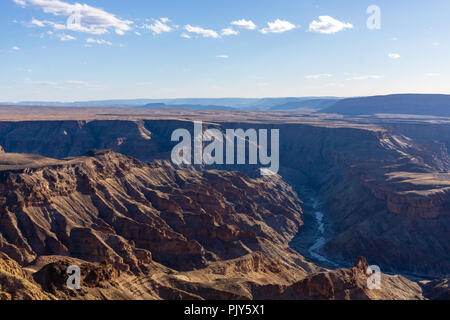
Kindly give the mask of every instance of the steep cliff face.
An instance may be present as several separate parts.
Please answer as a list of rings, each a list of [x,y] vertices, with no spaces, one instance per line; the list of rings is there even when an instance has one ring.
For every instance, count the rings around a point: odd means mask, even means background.
[[[6,253],[24,266],[41,255],[68,255],[93,262],[108,261],[123,270],[140,270],[142,264],[154,260],[176,269],[187,270],[204,266],[207,262],[234,258],[256,251],[263,251],[269,256],[281,256],[302,223],[300,201],[291,188],[278,177],[274,179],[254,178],[235,172],[178,170],[166,163],[159,162],[149,165],[132,158],[108,151],[91,152],[85,157],[63,160],[41,167],[18,169],[14,161],[12,172],[4,163],[0,172],[0,250]]]
[[[319,251],[336,261],[348,264],[362,254],[386,271],[397,272],[405,272],[440,277],[448,275],[450,268],[450,240],[448,232],[450,225],[450,174],[446,172],[449,164],[448,157],[405,136],[386,131],[366,131],[318,128],[309,132],[305,130],[297,132],[291,130],[287,135],[292,142],[292,147],[286,149],[287,142],[281,145],[286,148],[280,153],[292,159],[296,153],[300,155],[299,160],[282,164],[297,173],[295,181],[287,180],[293,184],[303,181],[313,184],[326,210],[327,216],[333,227],[333,233],[329,234],[327,243]]]
[[[143,125],[143,121],[122,121],[41,121],[19,122],[0,122],[0,145],[4,146],[9,152],[18,153],[38,154],[53,158],[64,158],[70,156],[78,156],[95,149],[111,149],[123,154],[132,155],[143,160],[151,160],[153,154],[158,154],[158,148],[167,141],[158,141],[158,137],[152,135]]]
[[[390,131],[396,132],[408,137],[414,141],[428,147],[428,149],[433,149],[435,152],[427,152],[428,157],[433,157],[436,159],[444,159],[445,162],[450,163],[449,156],[450,158],[450,124],[428,123],[414,123],[410,124],[394,123],[389,122],[385,125]],[[449,171],[450,169],[447,165],[446,170],[439,170],[442,171]],[[441,155],[436,158],[435,154]]]

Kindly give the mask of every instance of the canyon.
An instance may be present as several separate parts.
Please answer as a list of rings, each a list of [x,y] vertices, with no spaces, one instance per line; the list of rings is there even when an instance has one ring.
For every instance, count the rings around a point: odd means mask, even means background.
[[[388,118],[363,118],[291,112],[268,113],[225,111],[218,112],[185,110],[130,110],[99,108],[23,108],[0,107],[0,297],[7,299],[363,299],[433,299],[449,297],[448,281],[450,266],[450,154],[450,121],[446,119]],[[175,143],[169,138],[175,129],[193,130],[193,120],[202,120],[207,129],[280,129],[280,169],[278,175],[264,177],[259,174],[259,168],[251,165],[175,166],[170,162],[170,154]],[[81,265],[85,286],[78,292],[65,289],[66,267],[73,264]],[[313,249],[316,254],[336,263],[336,268],[304,254],[292,244],[295,238],[306,248],[319,239],[312,229],[322,228],[324,240]],[[383,273],[383,289],[369,290],[366,286],[368,265],[379,265]],[[307,189],[312,189],[320,202],[325,224],[315,227],[307,201],[311,197]]]

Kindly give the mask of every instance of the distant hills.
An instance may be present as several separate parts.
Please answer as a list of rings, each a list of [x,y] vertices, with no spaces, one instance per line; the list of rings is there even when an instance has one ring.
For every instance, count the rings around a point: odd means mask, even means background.
[[[324,99],[313,99],[301,101],[293,101],[283,104],[270,107],[270,110],[283,110],[306,109],[323,109],[331,106],[335,104],[340,99],[326,98]]]
[[[144,109],[184,109],[207,110],[236,110],[259,111],[289,111],[301,109],[312,109],[321,113],[333,113],[352,116],[357,115],[392,114],[406,114],[450,117],[450,95],[434,94],[395,94],[391,95],[349,98],[325,97],[296,97],[274,98],[209,98],[175,99],[146,99],[124,100],[111,100],[76,102],[44,102],[34,101],[14,103],[0,103],[4,105],[35,106],[86,107],[110,107]]]
[[[183,109],[204,110],[236,110],[236,108],[233,108],[224,106],[208,105],[190,104],[186,104],[168,105],[164,103],[151,103],[143,106],[137,107],[135,108],[140,109]]]
[[[107,107],[130,108],[155,108],[159,105],[162,108],[190,108],[194,109],[225,110],[229,109],[236,110],[267,110],[296,109],[296,103],[299,103],[299,108],[313,108],[310,103],[304,103],[307,101],[319,100],[336,99],[335,97],[285,97],[283,98],[197,98],[175,99],[141,99],[119,100],[107,100],[87,101],[71,102],[27,101],[15,103],[8,102],[0,103],[0,105],[40,106],[77,107]]]
[[[106,107],[129,108],[137,108],[159,104],[172,106],[173,105],[216,106],[220,106],[244,108],[252,105],[263,99],[245,99],[235,98],[211,99],[195,98],[193,99],[136,99],[114,100],[79,101],[74,102],[42,101],[26,101],[14,103],[8,102],[0,103],[0,104],[5,105],[36,106],[44,106],[73,107]]]
[[[398,94],[394,95],[377,96],[343,99],[338,101],[330,107],[321,110],[321,112],[328,113],[335,113],[345,115],[362,115],[385,114],[412,114],[419,115],[442,116],[450,116],[450,95],[428,94]]]

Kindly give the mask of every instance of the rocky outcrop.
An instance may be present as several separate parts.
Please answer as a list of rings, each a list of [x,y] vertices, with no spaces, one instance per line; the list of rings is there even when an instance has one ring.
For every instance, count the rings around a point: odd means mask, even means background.
[[[369,266],[367,262],[364,258],[360,258],[351,269],[344,269],[333,271],[329,271],[316,274],[307,277],[291,286],[285,294],[294,298],[300,296],[306,298],[318,300],[332,300],[369,299],[367,284],[368,277],[366,272]]]
[[[380,281],[378,287],[370,288],[368,282],[370,276],[369,269],[369,265],[364,257],[360,257],[354,264],[352,268],[347,268],[328,271],[313,274],[291,285],[283,292],[282,297],[286,299],[337,300],[401,300],[424,299],[420,286],[400,276],[392,276],[384,274],[380,274]]]
[[[90,263],[77,259],[59,256],[40,257],[33,265],[23,268],[4,254],[0,252],[0,300],[67,300],[71,299],[82,300],[99,300],[110,299],[114,300],[145,299],[157,299],[156,294],[149,288],[144,290],[135,284],[139,281],[136,276],[123,273],[112,265],[105,263]],[[69,279],[67,272],[69,266],[80,266],[80,289],[73,290],[68,287],[67,283]],[[158,266],[153,269],[158,271]]]
[[[66,260],[61,260],[46,265],[33,275],[35,281],[40,284],[43,290],[54,295],[67,295],[82,294],[82,292],[77,292],[68,288],[67,283],[69,276],[67,272],[68,268],[72,265]],[[84,288],[92,288],[107,287],[120,276],[120,272],[111,265],[105,262],[100,264],[84,263],[79,266],[81,275],[80,282]]]
[[[41,287],[33,281],[31,274],[25,270],[24,271],[19,264],[0,251],[0,300],[45,300],[52,299],[52,296],[42,291]]]

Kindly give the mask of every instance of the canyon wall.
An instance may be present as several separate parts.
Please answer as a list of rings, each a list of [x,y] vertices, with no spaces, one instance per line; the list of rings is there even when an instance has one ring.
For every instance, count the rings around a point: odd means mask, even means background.
[[[280,129],[280,173],[286,181],[299,190],[305,185],[312,186],[318,193],[327,210],[332,227],[328,241],[321,250],[326,255],[345,264],[350,264],[360,255],[366,256],[372,263],[380,265],[385,271],[397,271],[434,276],[447,275],[450,268],[450,240],[448,235],[450,207],[450,179],[448,173],[450,164],[444,127],[430,128],[419,134],[417,128],[406,125],[375,126],[371,128],[347,127],[332,127],[324,125],[239,123],[206,123],[205,126],[222,130],[236,128],[249,128]],[[109,121],[90,121],[0,122],[0,143],[7,152],[34,153],[60,159],[69,156],[79,156],[93,149],[109,149],[145,161],[169,159],[171,150],[175,143],[169,142],[172,131],[179,128],[193,129],[192,122],[175,120]],[[256,168],[245,166],[223,166],[217,168],[228,170],[240,170],[246,173],[252,173]]]

